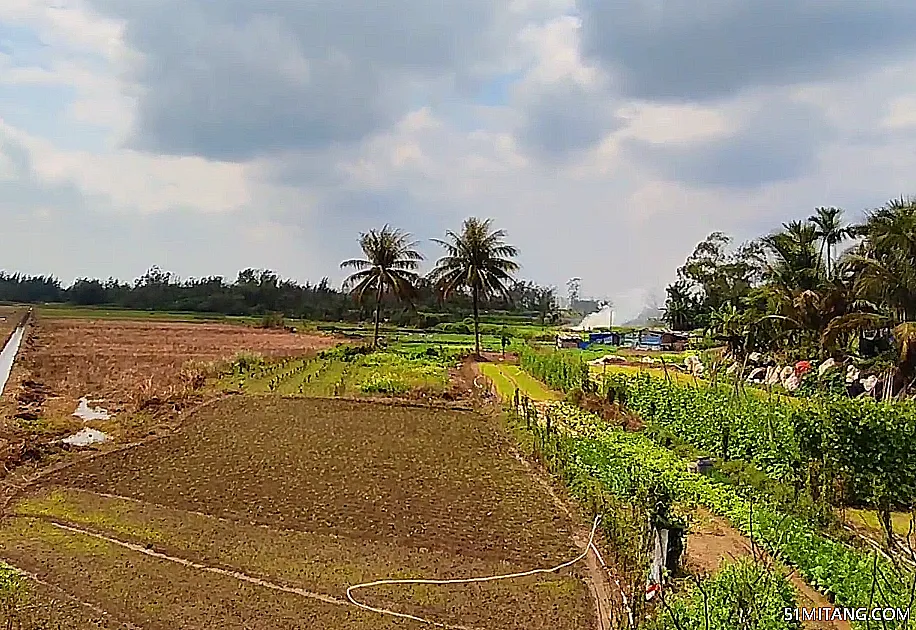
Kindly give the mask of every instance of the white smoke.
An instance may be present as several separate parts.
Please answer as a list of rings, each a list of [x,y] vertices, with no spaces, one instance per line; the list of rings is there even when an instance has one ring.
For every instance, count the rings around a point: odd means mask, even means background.
[[[607,305],[598,311],[585,316],[580,323],[572,328],[574,330],[591,330],[597,328],[605,328],[613,326],[614,320],[614,310],[612,305]]]

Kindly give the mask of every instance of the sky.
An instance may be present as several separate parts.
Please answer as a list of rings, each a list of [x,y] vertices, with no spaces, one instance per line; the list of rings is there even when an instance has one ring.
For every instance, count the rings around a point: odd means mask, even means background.
[[[913,190],[916,167],[916,4],[910,0],[405,0],[3,0],[0,4],[0,269],[54,274],[67,283],[80,276],[133,279],[155,264],[182,277],[233,276],[243,267],[268,268],[295,280],[342,280],[339,261],[358,255],[358,233],[389,223],[414,235],[430,266],[440,252],[431,241],[470,216],[490,218],[520,250],[521,276],[565,290],[567,278],[581,277],[582,295],[614,298],[621,322],[660,297],[691,249],[714,229],[746,241],[827,204],[843,207],[851,218]]]

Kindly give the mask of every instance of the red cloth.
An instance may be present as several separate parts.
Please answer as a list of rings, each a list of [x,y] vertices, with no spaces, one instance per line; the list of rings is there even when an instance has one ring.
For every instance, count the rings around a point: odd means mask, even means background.
[[[812,366],[810,361],[798,361],[795,366],[795,372],[796,376],[800,378],[809,371],[810,371]]]

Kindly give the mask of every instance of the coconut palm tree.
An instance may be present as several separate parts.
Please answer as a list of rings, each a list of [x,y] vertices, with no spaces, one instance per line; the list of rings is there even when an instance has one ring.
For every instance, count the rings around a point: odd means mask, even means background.
[[[832,260],[834,247],[851,236],[850,228],[843,223],[843,210],[835,207],[821,207],[815,209],[815,213],[807,220],[814,226],[817,237],[821,242],[820,255],[824,265],[826,276],[831,277],[833,270]]]
[[[822,283],[824,276],[817,249],[818,234],[814,224],[799,221],[793,221],[783,225],[783,230],[759,239],[768,255],[768,259],[764,275],[768,283],[777,285],[786,292],[814,290]]]
[[[359,244],[365,255],[365,259],[350,259],[341,263],[341,268],[350,268],[358,270],[344,281],[344,288],[349,291],[356,301],[362,304],[367,294],[375,293],[374,331],[373,346],[377,348],[379,339],[380,313],[384,296],[389,293],[399,300],[412,298],[416,291],[416,285],[420,276],[415,272],[424,256],[414,249],[417,243],[411,241],[411,235],[386,224],[381,230],[373,229],[360,235]]]
[[[843,258],[842,264],[851,276],[856,307],[853,311],[832,321],[825,332],[826,337],[835,337],[843,333],[890,328],[897,343],[897,381],[895,389],[909,389],[916,380],[916,281],[916,199],[902,199],[891,201],[881,208],[869,212],[865,223],[856,228],[856,234],[864,239],[855,249]]]
[[[499,294],[506,295],[508,291],[507,283],[519,267],[512,259],[518,255],[517,249],[505,242],[506,231],[492,229],[492,221],[472,217],[465,220],[460,233],[446,232],[446,240],[432,239],[445,249],[446,254],[438,260],[436,266],[430,275],[444,297],[456,291],[468,290],[472,297],[476,355],[480,357],[479,304],[481,300]]]

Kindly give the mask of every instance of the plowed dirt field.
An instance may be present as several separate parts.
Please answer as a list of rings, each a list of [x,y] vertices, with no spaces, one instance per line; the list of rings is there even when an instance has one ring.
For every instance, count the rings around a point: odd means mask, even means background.
[[[109,613],[106,619],[143,628],[305,628],[318,630],[430,627],[358,609],[346,601],[349,585],[390,577],[454,578],[515,572],[556,565],[579,554],[571,539],[575,526],[517,459],[496,420],[472,412],[345,400],[232,396],[197,411],[177,432],[153,442],[79,464],[46,477],[40,487],[19,498],[0,526],[0,557],[80,601]],[[587,630],[595,625],[592,601],[579,567],[557,573],[483,584],[386,586],[358,592],[366,603],[464,628]]]

